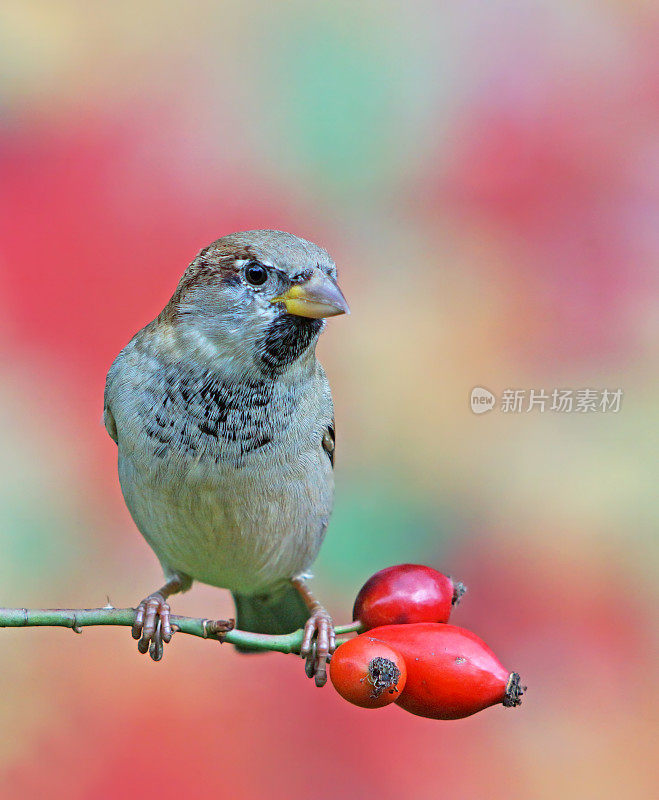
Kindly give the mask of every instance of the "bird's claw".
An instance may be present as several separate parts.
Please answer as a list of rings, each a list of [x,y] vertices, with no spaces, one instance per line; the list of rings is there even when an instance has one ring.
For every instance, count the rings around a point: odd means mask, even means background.
[[[308,677],[315,679],[316,686],[321,687],[327,682],[327,671],[326,666],[336,647],[334,625],[332,618],[324,609],[320,608],[312,613],[304,627],[303,639],[300,650],[300,655],[306,659],[305,670]]]
[[[135,620],[132,627],[132,637],[138,640],[138,651],[143,654],[148,652],[153,661],[159,661],[163,654],[163,645],[171,640],[173,633],[170,620],[170,608],[164,596],[159,593],[154,593],[146,598],[137,606]]]

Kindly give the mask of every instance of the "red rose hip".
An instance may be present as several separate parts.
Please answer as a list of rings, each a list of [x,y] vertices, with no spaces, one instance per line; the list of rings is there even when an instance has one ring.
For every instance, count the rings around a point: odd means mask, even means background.
[[[330,678],[337,692],[345,699],[354,704],[364,708],[379,708],[394,702],[400,695],[406,681],[406,664],[402,655],[385,643],[364,637],[358,637],[341,644],[332,656],[330,664]]]
[[[471,715],[489,706],[500,703],[507,707],[521,704],[521,696],[525,688],[521,686],[519,674],[507,671],[489,647],[471,631],[450,625],[431,623],[417,623],[406,625],[390,625],[376,628],[360,636],[385,642],[402,655],[407,667],[407,678],[404,690],[396,702],[403,708],[416,715],[438,719],[456,719]]]
[[[451,578],[427,566],[410,564],[403,564],[383,569],[373,575],[364,585],[358,594],[353,609],[353,620],[359,620],[366,630],[383,625],[425,622],[448,622],[453,606],[466,590],[461,582],[454,583]]]

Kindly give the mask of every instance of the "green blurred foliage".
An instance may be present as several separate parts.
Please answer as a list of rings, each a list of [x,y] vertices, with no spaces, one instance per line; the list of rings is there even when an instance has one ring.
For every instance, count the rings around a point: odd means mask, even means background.
[[[331,582],[336,592],[350,597],[373,572],[390,565],[403,562],[437,564],[446,553],[451,539],[461,529],[456,510],[447,497],[443,501],[415,493],[413,489],[400,482],[393,483],[391,476],[375,471],[367,477],[340,478],[337,490],[337,500],[330,527],[315,569],[320,579]]]

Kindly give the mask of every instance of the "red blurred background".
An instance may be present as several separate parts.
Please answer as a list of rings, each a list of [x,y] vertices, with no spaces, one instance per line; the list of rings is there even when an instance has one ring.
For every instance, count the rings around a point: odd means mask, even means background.
[[[183,269],[201,247],[231,231],[262,227],[286,229],[324,245],[334,255],[353,314],[329,324],[319,349],[333,386],[339,431],[336,511],[316,571],[319,592],[339,621],[348,621],[355,593],[372,571],[402,561],[429,563],[470,585],[454,622],[476,630],[530,687],[521,709],[493,708],[464,721],[440,722],[411,717],[397,708],[363,712],[307,682],[294,656],[240,657],[227,647],[178,636],[159,665],[139,656],[127,630],[3,630],[0,766],[3,797],[104,798],[150,796],[331,797],[606,798],[654,796],[651,746],[656,736],[656,694],[653,678],[657,420],[656,404],[658,144],[657,9],[648,2],[360,3],[329,4],[7,2],[0,11],[0,286],[6,312],[1,316],[0,603],[6,606],[132,606],[159,583],[159,566],[123,506],[116,476],[116,449],[100,423],[105,373],[116,353],[166,303]],[[475,384],[492,389],[623,388],[619,414],[471,414],[467,397]],[[227,593],[198,585],[173,603],[175,612],[217,617],[232,614]]]

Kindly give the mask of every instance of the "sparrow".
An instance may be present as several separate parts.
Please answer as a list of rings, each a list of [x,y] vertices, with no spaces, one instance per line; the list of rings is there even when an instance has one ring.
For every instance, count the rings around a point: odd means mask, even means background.
[[[332,397],[326,375],[314,352],[327,317],[350,312],[337,282],[337,268],[325,249],[292,234],[273,230],[255,230],[226,235],[201,250],[186,269],[166,307],[122,349],[108,371],[104,399],[104,425],[118,447],[118,473],[124,500],[136,525],[160,561],[167,582],[139,603],[132,632],[140,650],[158,661],[172,636],[168,598],[197,581],[232,591],[236,606],[236,623],[243,631],[277,634],[304,628],[301,655],[307,659],[306,672],[320,686],[326,682],[326,664],[336,646],[332,618],[309,590],[310,569],[323,541],[333,506],[335,429]]]

